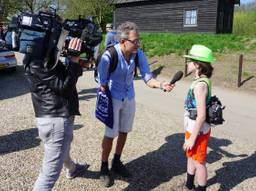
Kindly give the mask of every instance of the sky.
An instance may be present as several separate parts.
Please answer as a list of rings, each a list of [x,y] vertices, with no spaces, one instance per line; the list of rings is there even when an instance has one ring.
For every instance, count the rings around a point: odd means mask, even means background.
[[[256,0],[240,0],[241,4],[244,4],[252,2],[256,2]]]

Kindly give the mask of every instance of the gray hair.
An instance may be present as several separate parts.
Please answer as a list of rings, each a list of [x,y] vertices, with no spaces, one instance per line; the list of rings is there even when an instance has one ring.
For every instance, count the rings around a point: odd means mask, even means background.
[[[136,24],[132,22],[126,21],[128,22],[125,22],[118,26],[117,31],[117,38],[120,42],[121,39],[128,39],[129,34],[131,31],[138,32],[138,28]]]

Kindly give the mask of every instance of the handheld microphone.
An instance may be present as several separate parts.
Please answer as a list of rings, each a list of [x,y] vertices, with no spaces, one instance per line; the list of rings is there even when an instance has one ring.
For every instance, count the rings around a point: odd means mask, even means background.
[[[175,74],[170,82],[170,84],[175,84],[175,82],[179,81],[183,76],[183,72],[181,71],[177,71],[179,72],[175,72],[177,73]]]
[[[175,82],[179,81],[183,76],[183,72],[181,71],[180,71],[176,72],[176,73],[173,77],[169,84],[172,85],[170,84],[175,84]],[[166,91],[165,89],[164,92]]]

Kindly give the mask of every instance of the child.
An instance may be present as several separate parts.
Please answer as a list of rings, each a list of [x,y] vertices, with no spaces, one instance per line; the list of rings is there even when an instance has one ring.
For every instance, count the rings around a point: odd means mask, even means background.
[[[193,45],[190,51],[189,50],[189,55],[184,56],[189,59],[188,66],[188,73],[192,73],[195,78],[190,87],[188,94],[186,98],[185,105],[184,126],[186,131],[185,134],[185,141],[183,147],[184,151],[186,151],[187,161],[187,180],[184,186],[185,190],[205,191],[207,183],[207,171],[205,163],[208,142],[210,135],[211,130],[210,126],[206,121],[206,107],[210,100],[211,96],[211,81],[208,79],[211,77],[213,70],[211,64],[214,60],[212,52],[210,49],[202,45]],[[194,179],[196,173],[198,186],[195,190]]]

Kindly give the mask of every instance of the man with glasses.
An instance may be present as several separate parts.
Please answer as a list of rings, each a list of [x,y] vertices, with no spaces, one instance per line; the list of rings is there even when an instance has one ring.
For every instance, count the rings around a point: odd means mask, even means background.
[[[111,186],[114,182],[113,178],[110,173],[108,165],[108,160],[112,147],[113,139],[117,136],[117,144],[112,164],[111,171],[123,177],[131,177],[130,173],[120,160],[121,156],[127,137],[127,135],[132,129],[135,113],[135,97],[133,79],[134,78],[133,73],[135,66],[135,56],[138,55],[138,67],[145,83],[152,88],[157,88],[170,92],[174,86],[166,82],[160,82],[152,77],[146,56],[140,48],[139,50],[140,45],[138,28],[136,24],[131,22],[125,22],[118,27],[117,36],[119,43],[114,46],[118,56],[118,61],[116,69],[112,72],[108,73],[111,61],[111,56],[109,51],[104,52],[99,63],[98,70],[98,74],[101,92],[109,89],[111,93],[113,105],[113,109],[114,123],[112,128],[106,126],[105,133],[102,143],[102,161],[100,173],[100,179],[102,184],[106,187]]]

